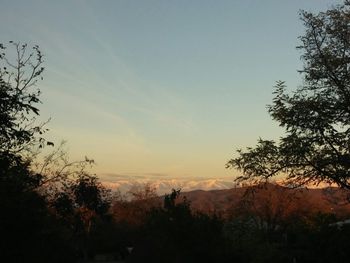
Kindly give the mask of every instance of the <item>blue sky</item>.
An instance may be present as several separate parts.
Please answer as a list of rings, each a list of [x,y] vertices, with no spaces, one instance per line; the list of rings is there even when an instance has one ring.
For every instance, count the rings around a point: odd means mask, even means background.
[[[44,80],[38,86],[43,91],[41,112],[42,120],[51,117],[49,137],[54,141],[67,140],[72,158],[79,159],[87,155],[97,161],[96,174],[112,173],[130,175],[160,174],[169,177],[212,177],[235,176],[237,172],[225,169],[225,162],[234,156],[236,148],[255,145],[257,138],[276,139],[283,131],[270,119],[265,106],[271,102],[273,87],[276,80],[285,80],[291,89],[302,83],[296,69],[301,69],[300,52],[294,48],[299,44],[297,37],[303,34],[303,26],[298,17],[299,9],[317,12],[341,1],[307,0],[295,0],[179,1],[106,1],[12,1],[2,0],[0,12],[0,42],[5,43],[10,40],[38,44],[45,55],[45,67]]]

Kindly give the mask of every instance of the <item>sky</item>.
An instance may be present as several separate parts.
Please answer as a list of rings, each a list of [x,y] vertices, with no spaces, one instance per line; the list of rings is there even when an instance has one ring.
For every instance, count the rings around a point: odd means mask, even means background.
[[[41,120],[50,118],[48,138],[57,144],[65,139],[72,160],[81,159],[87,156],[96,160],[95,172],[103,179],[115,175],[174,178],[186,178],[233,177],[239,175],[238,171],[225,169],[226,162],[235,155],[237,149],[255,145],[258,138],[277,139],[283,132],[267,113],[266,106],[271,103],[274,83],[283,79],[291,90],[302,83],[297,70],[302,68],[301,53],[295,47],[299,44],[298,37],[303,34],[304,30],[298,14],[300,9],[316,12],[324,10],[341,1],[329,0],[211,0],[161,0],[47,1],[18,1],[2,0],[0,12],[0,43],[6,43],[10,40],[39,45],[45,60],[44,80],[37,84],[42,91]]]

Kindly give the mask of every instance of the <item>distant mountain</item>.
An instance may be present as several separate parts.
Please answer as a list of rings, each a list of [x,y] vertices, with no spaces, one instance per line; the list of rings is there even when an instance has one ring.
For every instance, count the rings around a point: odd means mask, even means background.
[[[138,176],[114,176],[112,181],[102,183],[107,187],[115,191],[120,191],[123,195],[133,187],[141,189],[146,184],[152,185],[160,196],[171,192],[172,188],[177,189],[181,189],[182,196],[186,196],[187,200],[191,201],[191,207],[195,210],[206,212],[210,212],[227,213],[233,210],[242,199],[242,196],[246,193],[247,187],[238,187],[234,182],[233,178],[185,178],[169,179],[155,176],[150,178]],[[276,184],[267,184],[264,189],[257,194],[256,201],[259,207],[266,202],[270,202],[277,209],[285,205],[284,203],[288,202],[291,195],[293,198],[293,204],[287,209],[295,209],[295,206],[299,206],[306,210],[313,212],[333,213],[341,216],[350,215],[350,210],[349,193],[336,187],[290,189]]]
[[[141,187],[146,184],[150,184],[153,188],[154,187],[159,195],[170,193],[172,189],[181,189],[182,192],[187,192],[195,190],[206,190],[206,191],[218,189],[229,189],[234,187],[235,185],[233,178],[178,178],[174,179],[160,178],[144,178],[128,176],[121,176],[119,177],[114,177],[113,180],[102,182],[106,187],[113,190],[117,190],[123,193],[125,193],[133,187]]]

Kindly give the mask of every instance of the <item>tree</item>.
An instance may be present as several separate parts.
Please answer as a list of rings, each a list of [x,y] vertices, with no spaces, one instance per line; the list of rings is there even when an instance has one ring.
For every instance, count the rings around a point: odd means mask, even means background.
[[[312,212],[312,207],[310,204],[303,191],[298,189],[292,189],[275,184],[269,183],[251,186],[246,188],[243,194],[237,203],[233,205],[231,215],[232,219],[236,221],[240,221],[252,228],[261,230],[269,238],[274,235],[277,230],[280,232],[284,231],[289,227],[291,222],[304,221]]]
[[[43,68],[43,57],[38,46],[34,46],[32,52],[28,52],[29,47],[25,44],[10,42],[11,49],[5,55],[6,47],[0,43],[0,207],[1,211],[0,222],[0,253],[5,261],[12,262],[73,262],[75,257],[71,248],[67,246],[67,241],[64,237],[61,227],[48,208],[47,197],[38,190],[45,183],[47,176],[40,171],[33,169],[33,147],[42,147],[48,143],[40,136],[46,131],[44,124],[36,123],[39,110],[37,106],[40,102],[40,90],[36,88],[37,81],[42,78]]]
[[[133,262],[140,262],[145,258],[153,262],[211,262],[215,261],[224,262],[228,259],[225,249],[223,249],[225,243],[222,237],[222,221],[217,217],[200,213],[196,213],[191,210],[190,203],[185,196],[181,196],[180,189],[176,190],[172,189],[171,193],[164,196],[164,200],[163,207],[156,207],[152,209],[146,219],[139,239],[128,261]]]
[[[83,172],[74,180],[66,180],[59,192],[56,193],[55,198],[51,202],[52,206],[55,210],[59,218],[71,229],[72,237],[76,242],[77,250],[81,253],[85,260],[87,260],[89,253],[90,237],[94,224],[100,219],[107,219],[110,205],[110,191],[104,188],[102,184],[98,182],[97,177],[88,174]]]
[[[58,220],[49,205],[55,191],[64,189],[69,185],[77,198],[75,205],[82,209],[80,215],[83,226],[89,228],[95,214],[89,212],[94,208],[93,212],[101,214],[109,208],[106,204],[99,201],[104,192],[95,177],[87,176],[84,171],[85,166],[94,162],[86,157],[84,161],[74,162],[68,162],[65,152],[60,147],[42,159],[41,165],[35,165],[37,153],[34,149],[54,144],[45,140],[41,135],[47,131],[44,127],[45,123],[38,123],[37,119],[39,115],[40,91],[36,86],[37,81],[42,79],[43,67],[43,56],[38,46],[34,46],[32,53],[26,44],[10,42],[11,49],[5,55],[6,47],[0,43],[0,208],[1,212],[0,221],[0,253],[5,261],[12,262],[69,262],[76,261],[73,249],[69,244],[66,233],[68,228]],[[66,212],[75,207],[66,202]],[[76,179],[76,184],[71,183],[72,177]]]
[[[36,125],[36,120],[35,116],[40,113],[36,105],[39,101],[40,90],[33,89],[37,81],[41,76],[44,69],[42,66],[43,58],[38,46],[33,46],[33,52],[28,53],[26,44],[15,43],[10,40],[10,44],[14,47],[15,52],[13,61],[8,58],[5,52],[6,47],[0,43],[0,165],[1,169],[0,174],[1,183],[5,183],[16,184],[16,190],[23,191],[38,186],[42,178],[41,175],[33,173],[29,171],[30,162],[22,158],[25,150],[35,142],[43,143],[44,139],[36,137],[36,134],[41,134],[45,131],[42,125]]]
[[[126,197],[123,197],[120,193],[116,193],[113,198],[113,203],[111,209],[113,215],[116,222],[120,223],[124,223],[130,226],[137,227],[141,226],[152,209],[160,207],[161,203],[161,198],[157,195],[156,188],[149,183],[142,185],[134,184],[128,191]]]
[[[22,152],[27,147],[37,143],[43,144],[46,141],[42,138],[36,136],[45,133],[44,124],[36,123],[36,118],[39,114],[39,110],[36,105],[40,102],[40,90],[35,87],[38,80],[42,79],[42,74],[44,70],[43,63],[43,56],[38,46],[34,46],[32,52],[28,52],[28,48],[27,44],[21,44],[10,41],[9,43],[14,47],[14,54],[9,55],[15,58],[11,61],[5,52],[6,47],[0,43],[0,151],[13,154]]]
[[[285,135],[277,141],[259,139],[258,144],[253,148],[247,148],[246,151],[238,150],[238,156],[228,161],[227,167],[236,168],[244,173],[236,179],[240,181],[265,181],[272,177],[285,174],[287,183],[298,185],[313,183],[317,184],[321,182],[334,183],[343,188],[350,189],[350,1],[346,0],[343,4],[326,11],[315,14],[303,11],[299,14],[306,29],[305,34],[300,37],[301,43],[297,48],[303,51],[301,58],[304,65],[300,71],[303,81],[302,85],[292,93],[287,92],[285,83],[279,80],[275,87],[273,103],[267,107],[271,117],[285,129]]]

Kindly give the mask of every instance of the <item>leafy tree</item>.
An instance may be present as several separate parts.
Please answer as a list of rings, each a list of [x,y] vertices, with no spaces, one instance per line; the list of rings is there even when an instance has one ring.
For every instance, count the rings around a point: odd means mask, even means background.
[[[33,169],[34,154],[32,150],[36,147],[42,147],[46,144],[53,144],[42,139],[42,135],[46,130],[43,123],[38,123],[37,118],[39,114],[39,110],[37,106],[40,102],[40,90],[36,88],[37,81],[42,79],[43,67],[43,56],[38,46],[34,46],[31,52],[26,44],[15,43],[10,41],[9,46],[12,47],[8,51],[4,45],[0,43],[0,208],[1,212],[0,221],[0,254],[5,262],[72,262],[75,258],[73,250],[67,244],[62,227],[48,208],[47,198],[39,189],[45,184],[47,177],[43,170]]]
[[[14,154],[22,152],[30,146],[37,143],[44,144],[45,140],[38,135],[42,134],[46,131],[43,123],[37,123],[36,118],[39,114],[39,110],[36,104],[40,103],[40,90],[36,88],[36,83],[42,78],[42,74],[44,70],[43,63],[43,56],[38,46],[34,46],[32,52],[28,51],[28,45],[17,43],[10,41],[10,45],[14,47],[14,54],[5,54],[6,47],[0,43],[0,153],[4,152]],[[9,59],[8,56],[14,59]]]
[[[81,173],[75,180],[66,180],[60,190],[51,201],[52,206],[63,223],[71,229],[71,238],[76,241],[77,249],[86,260],[89,256],[90,237],[94,226],[98,220],[109,219],[108,214],[110,203],[110,191],[103,187],[101,183],[98,182],[97,177],[85,173]]]
[[[350,1],[346,0],[343,4],[326,11],[315,14],[303,11],[300,15],[306,29],[305,34],[300,37],[301,44],[298,48],[303,52],[302,59],[304,66],[300,71],[303,81],[301,86],[291,93],[286,90],[286,84],[282,81],[278,81],[275,88],[273,103],[267,107],[271,117],[285,129],[285,135],[277,141],[259,139],[258,144],[253,148],[247,148],[246,151],[238,150],[238,157],[233,158],[227,163],[227,167],[237,168],[244,174],[236,179],[242,181],[264,181],[274,176],[285,175],[288,183],[295,185],[324,182],[336,184],[350,190],[350,50]]]
[[[44,69],[42,66],[43,58],[38,46],[33,46],[33,52],[28,54],[27,45],[23,45],[10,41],[10,45],[14,46],[14,60],[9,60],[5,52],[6,48],[3,44],[0,44],[0,165],[1,169],[0,174],[0,182],[2,186],[8,184],[14,187],[13,191],[21,192],[28,191],[38,186],[42,180],[42,175],[29,171],[30,161],[23,159],[23,152],[29,148],[27,147],[35,142],[43,143],[43,139],[35,137],[35,135],[44,132],[43,127],[35,124],[35,115],[40,114],[36,104],[40,102],[39,97],[40,91],[34,88]]]
[[[60,147],[44,158],[41,165],[35,164],[37,155],[34,149],[54,144],[45,140],[41,135],[47,131],[44,127],[45,123],[38,123],[37,119],[39,115],[40,91],[36,86],[38,80],[42,79],[43,67],[43,56],[38,46],[34,46],[32,53],[26,44],[15,43],[10,41],[10,50],[6,53],[6,47],[0,43],[0,208],[1,212],[0,221],[0,253],[6,262],[70,262],[75,261],[74,251],[67,238],[67,224],[58,221],[49,205],[55,191],[65,189],[65,186],[71,185],[77,201],[74,205],[87,208],[80,213],[84,227],[89,226],[92,217],[89,212],[94,207],[96,213],[101,213],[109,208],[99,201],[103,191],[96,178],[85,176],[84,167],[94,161],[86,159],[80,162],[68,162],[66,155]],[[70,209],[77,208],[66,201],[65,211],[68,219]],[[71,184],[72,177],[78,178],[77,184]]]

